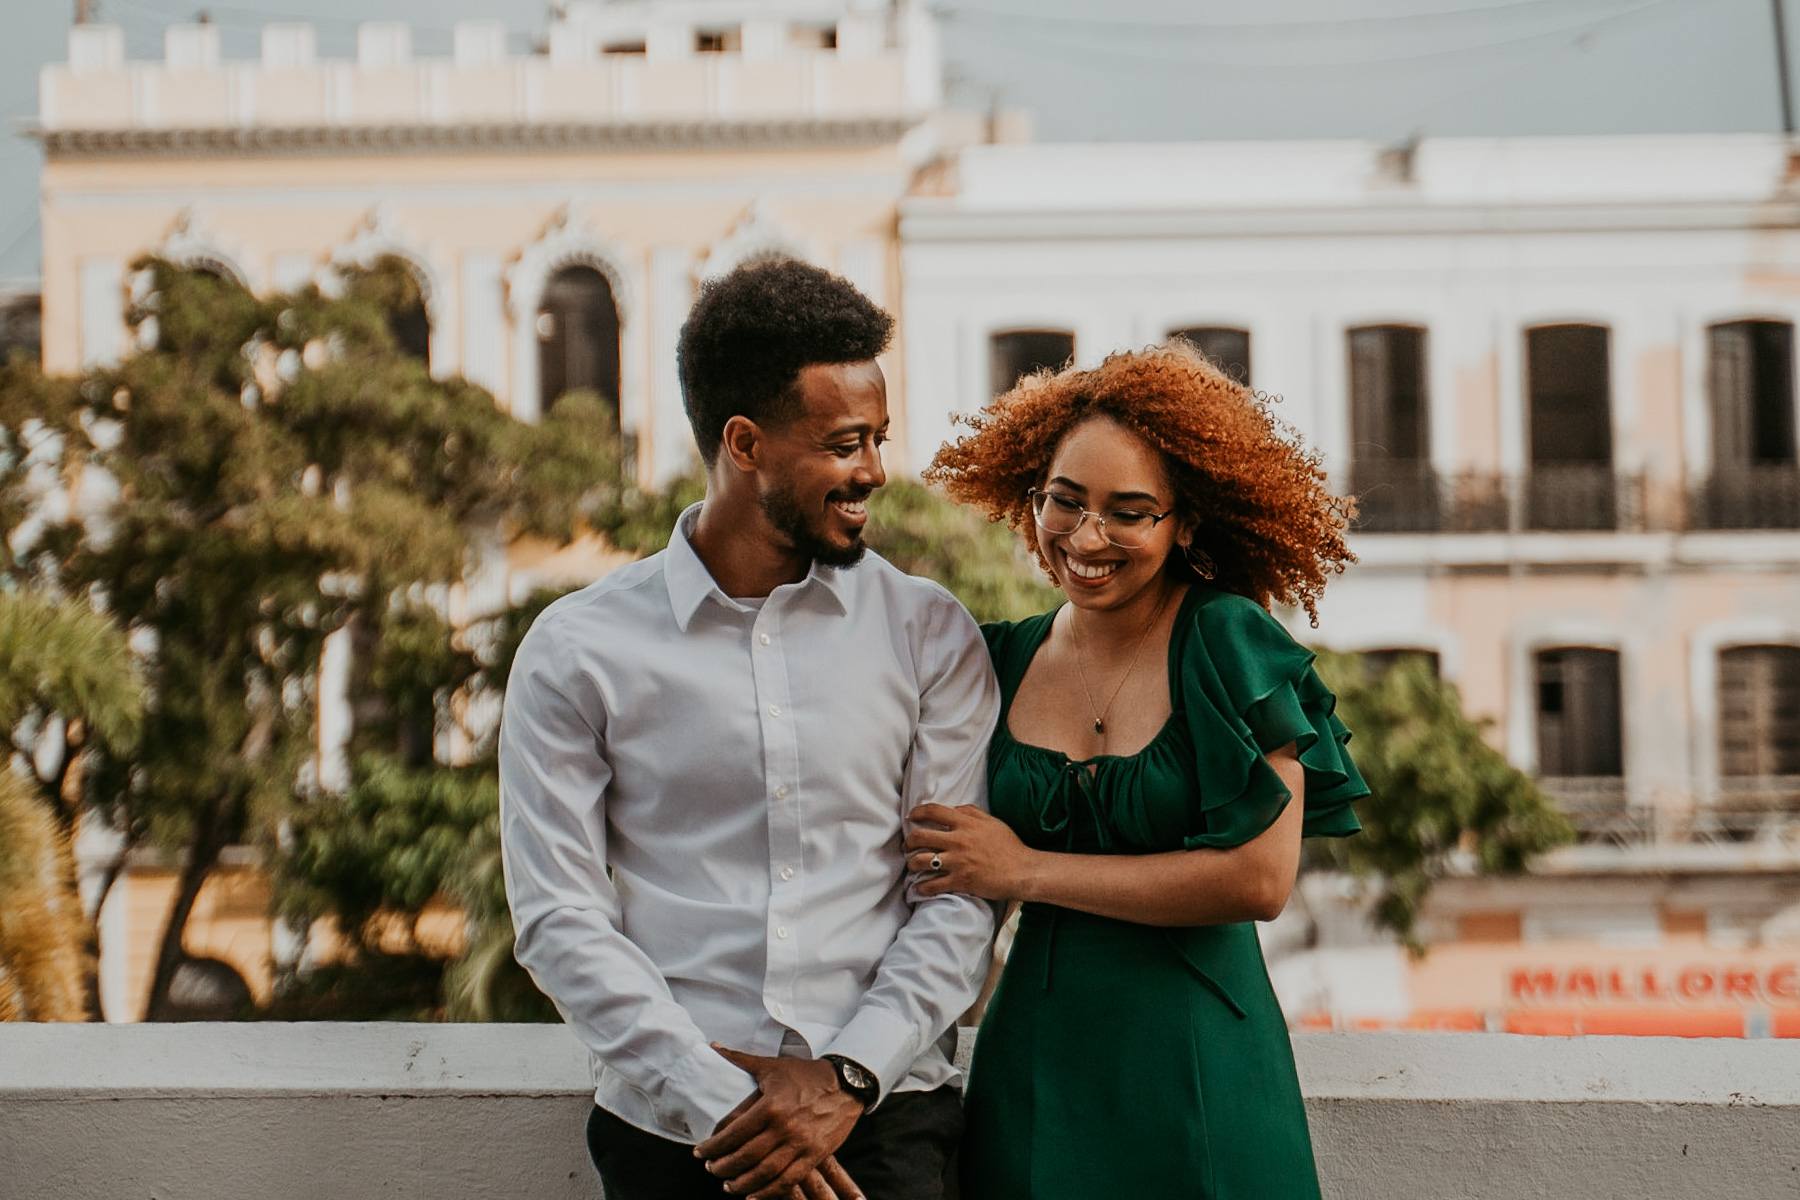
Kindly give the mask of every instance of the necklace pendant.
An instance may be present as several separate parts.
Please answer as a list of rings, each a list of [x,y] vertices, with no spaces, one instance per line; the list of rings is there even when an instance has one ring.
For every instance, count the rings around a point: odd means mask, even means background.
[[[1097,717],[1094,722],[1094,730],[1096,734],[1103,734],[1104,730],[1103,723],[1103,719]]]

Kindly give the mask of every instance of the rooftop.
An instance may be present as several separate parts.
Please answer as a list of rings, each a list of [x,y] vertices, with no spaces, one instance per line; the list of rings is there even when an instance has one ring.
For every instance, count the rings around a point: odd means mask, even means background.
[[[936,28],[922,7],[802,1],[786,3],[575,3],[550,24],[541,42],[527,53],[512,53],[501,21],[457,22],[450,57],[415,57],[407,24],[375,21],[360,25],[354,60],[320,59],[311,25],[273,23],[262,28],[260,60],[224,61],[217,27],[206,23],[168,26],[160,61],[128,61],[121,28],[83,24],[70,30],[68,60],[41,69],[36,134],[52,156],[126,154],[175,149],[192,153],[334,149],[368,145],[385,150],[448,147],[503,148],[515,140],[542,147],[545,127],[560,130],[561,142],[584,145],[583,128],[638,126],[841,125],[837,138],[891,140],[931,112],[941,100]]]

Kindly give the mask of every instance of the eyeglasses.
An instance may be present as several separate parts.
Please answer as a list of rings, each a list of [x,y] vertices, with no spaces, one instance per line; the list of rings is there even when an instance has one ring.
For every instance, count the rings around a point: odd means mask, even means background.
[[[1058,535],[1073,535],[1089,517],[1093,519],[1099,532],[1111,544],[1122,549],[1138,549],[1146,545],[1152,536],[1155,526],[1174,512],[1173,508],[1160,514],[1128,509],[1119,509],[1104,513],[1088,510],[1070,496],[1033,488],[1028,493],[1038,527],[1047,533]]]

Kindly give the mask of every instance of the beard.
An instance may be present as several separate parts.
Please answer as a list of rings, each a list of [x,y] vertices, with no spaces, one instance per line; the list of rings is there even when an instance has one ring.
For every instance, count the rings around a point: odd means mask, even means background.
[[[820,517],[810,518],[799,502],[790,480],[781,480],[760,496],[759,504],[765,516],[776,530],[790,540],[796,550],[816,562],[833,567],[850,567],[859,562],[867,548],[859,528],[845,545],[828,540],[822,530]],[[873,493],[871,489],[857,494],[850,491],[832,492],[827,500],[856,501]]]

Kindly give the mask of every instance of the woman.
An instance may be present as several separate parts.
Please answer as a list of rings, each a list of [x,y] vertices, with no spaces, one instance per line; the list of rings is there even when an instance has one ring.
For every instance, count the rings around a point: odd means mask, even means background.
[[[1366,793],[1311,658],[1265,610],[1272,600],[1314,608],[1327,576],[1351,558],[1342,539],[1347,504],[1326,491],[1322,469],[1247,391],[1182,344],[1110,357],[1100,368],[1027,378],[972,422],[973,433],[940,452],[926,476],[1021,531],[1069,602],[1036,618],[986,628],[1004,702],[989,758],[991,816],[971,808],[921,807],[907,847],[925,893],[956,891],[1023,904],[1016,940],[980,1032],[967,1092],[963,1190],[968,1200],[1318,1197],[1318,1184],[1290,1046],[1252,923],[1279,915],[1296,879],[1302,836],[1348,836],[1360,828],[1349,803]]]

